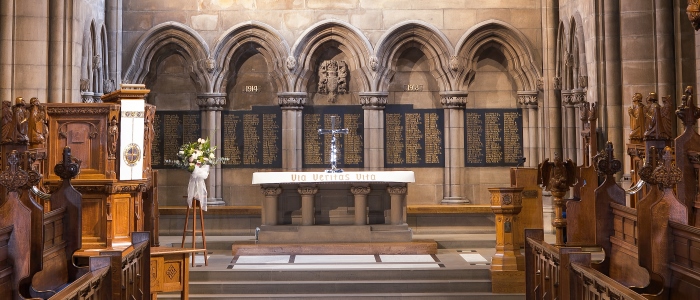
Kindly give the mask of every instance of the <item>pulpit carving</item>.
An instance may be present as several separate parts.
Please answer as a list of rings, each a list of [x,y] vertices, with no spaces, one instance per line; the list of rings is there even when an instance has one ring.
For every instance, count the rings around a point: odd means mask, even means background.
[[[13,142],[17,143],[21,143],[28,142],[28,135],[27,137],[28,129],[28,113],[25,101],[21,96],[15,99],[15,104],[12,109],[15,127],[13,135]]]
[[[645,113],[644,115],[645,107],[642,101],[642,94],[636,92],[633,96],[633,101],[632,105],[628,109],[628,113],[630,117],[630,131],[629,135],[630,141],[634,143],[638,143],[642,141],[645,128]]]
[[[117,121],[115,116],[113,116],[110,121],[110,123],[108,131],[108,150],[109,158],[111,159],[115,159],[115,155],[117,151],[119,132],[118,122]]]
[[[48,129],[46,116],[46,112],[44,107],[40,105],[38,99],[34,97],[30,99],[29,130],[29,141],[31,145],[42,145],[46,142],[46,138],[48,134]]]
[[[647,98],[648,104],[647,108],[645,110],[645,120],[646,130],[644,133],[645,140],[671,140],[672,123],[670,97],[672,96],[662,97],[663,106],[659,105],[656,94],[652,92]]]

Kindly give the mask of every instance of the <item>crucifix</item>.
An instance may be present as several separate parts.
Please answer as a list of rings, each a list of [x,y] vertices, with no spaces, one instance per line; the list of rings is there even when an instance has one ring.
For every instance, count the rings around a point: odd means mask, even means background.
[[[318,134],[331,134],[330,157],[331,168],[324,171],[327,173],[340,173],[344,170],[337,168],[337,158],[336,151],[337,153],[336,144],[336,134],[348,134],[348,128],[342,129],[335,129],[336,120],[337,116],[331,116],[331,129],[318,129]]]

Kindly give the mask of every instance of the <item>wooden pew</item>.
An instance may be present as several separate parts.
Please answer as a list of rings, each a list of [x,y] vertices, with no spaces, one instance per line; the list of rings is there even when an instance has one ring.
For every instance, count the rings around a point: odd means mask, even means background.
[[[11,262],[10,264],[9,245],[10,239],[12,234],[13,226],[8,226],[0,229],[0,299],[12,299],[12,286],[13,270]]]
[[[70,185],[70,179],[76,176],[79,172],[79,166],[72,160],[70,148],[65,147],[63,154],[63,161],[56,166],[54,170],[64,181],[58,190],[52,194],[50,199],[52,210],[43,216],[44,237],[43,252],[43,269],[32,278],[32,288],[30,293],[33,297],[44,298],[49,298],[70,283],[77,279],[88,270],[79,268],[73,264],[73,254],[82,247],[82,230],[74,230],[82,227],[82,196]]]

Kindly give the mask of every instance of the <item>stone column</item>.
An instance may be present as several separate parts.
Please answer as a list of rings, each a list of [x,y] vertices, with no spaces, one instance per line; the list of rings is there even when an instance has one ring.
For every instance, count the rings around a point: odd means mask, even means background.
[[[64,1],[53,0],[49,2],[49,37],[48,74],[48,97],[47,102],[58,103],[63,102],[64,88],[65,90],[64,81],[64,36],[66,36],[65,27],[65,6]]]
[[[492,288],[494,293],[503,292],[517,292],[518,288],[524,290],[524,276],[522,276],[522,283],[518,280],[512,280],[520,274],[510,272],[525,272],[525,261],[523,256],[520,251],[520,244],[516,236],[518,228],[522,228],[519,223],[520,219],[518,216],[522,208],[522,187],[509,187],[507,188],[487,188],[491,194],[491,208],[495,214],[496,226],[496,252],[492,258],[491,266],[492,282]]]
[[[621,56],[620,5],[620,0],[602,1],[602,12],[598,14],[598,27],[604,30],[598,38],[600,47],[605,59],[604,77],[605,81],[597,82],[597,84],[602,86],[598,89],[601,95],[598,99],[600,106],[601,127],[606,131],[607,140],[611,142],[615,145],[625,145],[623,123],[624,117],[622,107],[622,77]],[[623,147],[617,147],[615,157],[623,157]]]
[[[302,115],[302,109],[306,103],[307,95],[305,92],[286,92],[284,93],[278,93],[278,103],[282,110],[282,162],[284,171],[300,171],[302,168],[302,156],[303,152],[302,145],[303,124]]]
[[[216,157],[221,157],[220,149],[223,142],[221,139],[220,123],[221,115],[221,110],[226,104],[226,94],[220,93],[203,93],[197,95],[197,103],[201,112],[202,126],[201,130],[203,138],[209,137],[211,145],[217,146]],[[222,198],[222,174],[220,165],[215,165],[211,167],[209,176],[207,180],[207,187],[209,198]]]
[[[386,188],[390,195],[391,201],[391,213],[390,213],[392,225],[401,225],[406,223],[405,210],[405,200],[407,192],[407,186],[390,186]]]
[[[314,213],[315,209],[314,205],[315,199],[315,195],[318,191],[318,188],[314,185],[307,186],[306,184],[301,186],[296,189],[301,196],[302,225],[307,226],[314,225]]]
[[[542,2],[542,44],[544,48],[542,57],[543,61],[542,93],[542,128],[541,135],[542,141],[538,143],[544,148],[542,153],[548,153],[544,156],[552,156],[555,149],[561,149],[560,106],[558,102],[557,95],[561,87],[561,80],[556,75],[557,35],[559,24],[559,0],[546,0]],[[539,160],[532,159],[528,157],[527,163],[531,163],[533,167]]]
[[[14,1],[0,1],[0,49],[4,49],[0,53],[0,80],[3,84],[0,87],[0,99],[7,100],[12,99],[13,77],[13,71],[14,43],[13,39],[14,25]]]
[[[518,98],[518,102],[523,109],[523,142],[523,156],[527,159],[524,166],[530,167],[535,165],[539,160],[540,146],[538,142],[539,134],[538,102],[538,91],[517,91]]]
[[[460,175],[464,166],[465,147],[464,140],[464,109],[467,102],[468,92],[462,91],[447,91],[440,93],[441,103],[444,109],[444,133],[443,131],[445,158],[443,195],[442,203],[452,204],[459,203],[469,203],[469,200],[463,198],[460,187],[462,183]]]
[[[368,225],[367,218],[367,195],[370,193],[371,189],[369,186],[352,186],[351,191],[354,196],[355,210],[355,225]]]
[[[566,91],[562,90],[562,104],[565,108],[565,112],[563,115],[566,130],[565,131],[565,136],[564,155],[571,158],[576,158],[576,147],[575,147],[577,138],[576,131],[576,104],[574,95],[573,91]]]
[[[277,205],[278,198],[282,191],[282,189],[278,186],[262,186],[261,188],[263,193],[265,197],[262,204],[262,208],[261,221],[262,225],[266,225],[273,226],[277,225],[277,211],[278,203]]]
[[[584,147],[582,140],[577,137],[581,136],[582,129],[580,126],[576,126],[577,122],[581,119],[581,106],[586,103],[586,90],[579,88],[572,90],[573,96],[574,112],[573,116],[575,116],[574,120],[573,120],[575,132],[575,136],[573,137],[576,142],[574,149],[576,156],[571,156],[576,158],[577,165],[583,165],[583,155],[579,155],[579,153],[583,153],[583,151],[588,151]]]
[[[107,44],[109,48],[107,51],[109,69],[105,70],[108,80],[111,80],[111,85],[118,88],[121,84],[122,46],[121,31],[122,33],[122,0],[105,0],[106,11],[105,16],[105,25],[107,32]],[[109,90],[104,91],[107,93],[112,92]]]
[[[360,102],[364,111],[364,165],[365,169],[374,170],[380,170],[384,168],[384,128],[385,124],[384,113],[384,109],[387,103],[388,96],[388,92],[359,92]]]

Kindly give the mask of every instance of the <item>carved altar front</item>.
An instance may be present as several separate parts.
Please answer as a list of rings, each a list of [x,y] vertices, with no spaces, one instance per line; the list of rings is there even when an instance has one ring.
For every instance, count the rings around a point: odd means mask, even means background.
[[[117,99],[107,103],[51,103],[45,105],[50,134],[48,138],[46,165],[53,166],[62,160],[61,151],[66,146],[71,147],[75,160],[80,163],[81,171],[72,184],[83,196],[83,205],[82,236],[84,249],[110,247],[131,242],[130,232],[144,230],[144,222],[148,222],[149,216],[144,215],[144,206],[151,207],[153,197],[146,197],[149,203],[144,203],[144,196],[152,187],[152,178],[149,160],[144,160],[144,179],[134,180],[118,180],[119,161],[125,157],[119,153],[118,142],[119,138],[121,105]],[[53,170],[46,169],[44,184],[51,192],[58,188],[61,182]],[[146,105],[146,132],[155,112],[155,106]],[[144,158],[150,158],[150,139],[142,151]],[[149,91],[143,89],[132,97],[144,97]],[[105,97],[119,97],[121,91],[116,91]],[[150,135],[146,134],[144,140],[148,139]]]

